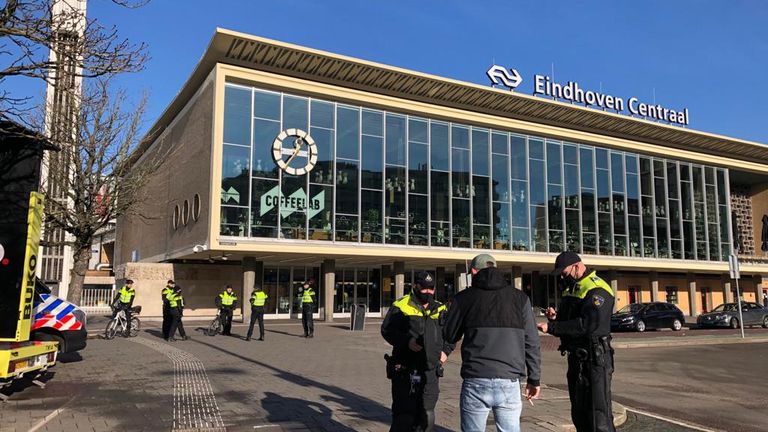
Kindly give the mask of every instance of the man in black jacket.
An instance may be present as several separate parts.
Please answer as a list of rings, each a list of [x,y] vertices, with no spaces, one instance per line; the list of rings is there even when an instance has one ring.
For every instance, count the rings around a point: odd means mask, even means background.
[[[576,253],[567,250],[557,256],[553,273],[559,275],[565,287],[559,311],[549,308],[546,313],[549,323],[538,324],[539,330],[561,338],[560,352],[568,352],[568,366],[567,377],[571,407],[572,420],[578,432],[614,432],[611,397],[611,383],[614,366],[613,350],[610,344],[610,322],[614,304],[614,293],[612,287],[597,275],[595,271],[587,268]]]
[[[447,315],[444,332],[446,343],[456,343],[463,337],[461,375],[463,379],[460,402],[461,428],[463,432],[485,431],[488,413],[493,409],[497,430],[520,431],[520,416],[522,409],[520,394],[520,380],[527,375],[527,384],[524,390],[526,400],[537,399],[540,393],[540,343],[529,299],[523,292],[507,285],[503,272],[496,268],[496,261],[491,255],[481,254],[474,258],[471,265],[472,277],[472,286],[455,296]]]
[[[418,272],[411,293],[397,300],[389,310],[382,324],[381,331],[383,336],[393,347],[391,358],[385,355],[387,362],[387,376],[392,382],[392,423],[390,432],[433,431],[435,419],[434,409],[439,395],[439,385],[438,380],[442,375],[442,366],[453,349],[453,345],[444,343],[442,328],[446,307],[434,299],[434,278],[427,272]]]

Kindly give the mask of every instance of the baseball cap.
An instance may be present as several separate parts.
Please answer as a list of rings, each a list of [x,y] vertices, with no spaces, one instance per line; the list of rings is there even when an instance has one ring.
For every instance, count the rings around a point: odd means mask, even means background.
[[[571,265],[582,261],[578,254],[574,252],[570,251],[566,251],[560,253],[556,258],[553,272],[551,274],[555,275],[559,275],[565,268]]]
[[[167,282],[167,284],[175,284],[175,282],[171,279],[170,278]]]
[[[433,276],[429,272],[425,271],[419,271],[415,276],[415,283],[419,285],[420,287],[425,288],[430,288],[434,287],[434,281],[435,283]]]
[[[481,270],[487,267],[491,266],[496,267],[496,261],[494,257],[488,254],[479,254],[473,258],[471,262],[470,267],[477,270]]]

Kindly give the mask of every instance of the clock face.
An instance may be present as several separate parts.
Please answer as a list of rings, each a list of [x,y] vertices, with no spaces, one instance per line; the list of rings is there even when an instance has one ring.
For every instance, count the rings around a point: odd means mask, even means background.
[[[300,129],[293,128],[282,131],[273,142],[273,158],[278,167],[286,173],[297,176],[306,174],[313,169],[317,162],[318,155],[316,143],[308,133]]]

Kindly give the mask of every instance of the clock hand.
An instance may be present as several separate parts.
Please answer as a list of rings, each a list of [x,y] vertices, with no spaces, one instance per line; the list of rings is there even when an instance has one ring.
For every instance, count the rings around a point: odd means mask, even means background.
[[[301,147],[301,144],[298,142],[297,141],[294,145],[294,151],[293,153],[286,162],[286,166],[288,166],[293,159],[297,156]]]

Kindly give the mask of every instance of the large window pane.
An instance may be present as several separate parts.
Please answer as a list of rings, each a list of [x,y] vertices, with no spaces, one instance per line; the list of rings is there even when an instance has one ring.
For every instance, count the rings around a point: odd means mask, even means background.
[[[252,167],[253,176],[258,177],[278,178],[278,168],[274,161],[272,154],[272,146],[275,139],[281,131],[279,122],[267,120],[255,119],[253,123],[253,148]]]
[[[310,193],[308,203],[309,237],[310,240],[332,240],[333,208],[333,195],[334,189],[330,186],[325,186],[310,184]]]
[[[306,131],[308,130],[308,101],[306,98],[302,98],[289,96],[284,96],[283,103],[283,129],[296,128]]]
[[[408,132],[409,136],[408,140],[413,142],[424,143],[424,144],[428,143],[428,124],[426,120],[422,119],[410,118],[408,125]]]
[[[381,190],[383,181],[383,171],[384,167],[383,160],[383,141],[381,137],[362,136],[362,173],[361,175],[362,187]]]
[[[337,160],[337,169],[338,173],[336,181],[337,194],[336,207],[337,213],[351,214],[354,215],[358,214],[358,164],[354,161],[347,161]]]
[[[334,150],[334,134],[332,130],[320,128],[311,128],[310,134],[315,140],[318,151],[318,160],[316,166],[314,167],[310,176],[311,181],[318,183],[333,184],[333,172]]]
[[[553,184],[562,184],[561,172],[562,164],[560,151],[561,147],[558,143],[547,141],[547,182]]]
[[[404,166],[406,157],[406,119],[402,116],[387,114],[386,119],[386,164]]]
[[[496,202],[492,204],[493,228],[493,249],[509,250],[510,246],[510,228],[509,207],[508,203],[502,203]]]
[[[508,155],[508,136],[506,133],[502,133],[494,131],[492,134],[492,145],[491,152],[497,154]]]
[[[425,194],[428,193],[428,146],[423,144],[419,144],[412,142],[409,145],[409,156],[408,160],[409,170],[408,188],[409,192],[421,193]]]
[[[474,223],[487,225],[490,224],[489,215],[490,206],[489,185],[489,178],[481,176],[473,176],[473,183],[472,187],[473,195],[473,213]]]
[[[222,236],[231,236],[244,237],[248,235],[248,207],[237,207],[221,206],[221,219],[220,232]]]
[[[449,188],[450,186],[448,173],[435,171],[431,171],[431,219],[437,221],[450,221],[449,203],[450,197]]]
[[[511,179],[525,180],[527,179],[526,170],[527,165],[526,146],[526,139],[523,137],[515,135],[511,135]]]
[[[400,167],[392,167],[388,166],[386,169],[385,188],[385,200],[386,216],[405,219],[405,204],[406,196],[405,173],[405,169]]]
[[[250,149],[246,147],[224,145],[223,151],[222,170],[222,187],[221,200],[222,204],[247,206],[249,201],[250,177],[249,163],[250,161]]]
[[[281,114],[281,97],[279,93],[268,92],[257,90],[254,93],[254,111],[253,113],[254,117],[279,121]]]
[[[282,195],[280,198],[280,217],[281,221],[280,226],[283,237],[290,239],[306,239],[306,229],[307,195],[306,176],[284,176],[282,180]]]
[[[360,136],[359,115],[359,110],[346,107],[339,106],[337,111],[338,115],[337,128],[337,157],[347,159],[358,159],[359,153]]]
[[[451,144],[453,148],[469,149],[469,129],[464,126],[460,126],[453,124],[451,126]]]
[[[528,227],[528,206],[529,204],[527,188],[528,189],[527,183],[523,181],[512,181],[512,188],[511,200],[512,204],[512,225],[519,227]]]
[[[426,195],[419,195],[411,194],[409,197],[409,217],[408,226],[409,238],[408,243],[412,245],[428,245],[428,212],[427,208],[428,198]]]
[[[312,100],[311,105],[311,126],[316,127],[320,127],[328,129],[334,129],[334,104],[316,100]]]
[[[406,219],[387,217],[385,219],[385,242],[388,244],[406,244]]]
[[[471,187],[469,183],[469,151],[461,149],[452,149],[452,176],[453,196],[456,197],[467,198],[471,197]]]
[[[361,193],[361,241],[364,243],[382,243],[383,239],[383,217],[381,209],[382,203],[382,193],[378,191],[363,190]]]
[[[492,157],[492,199],[496,201],[502,201],[509,202],[509,186],[510,182],[509,171],[509,162],[507,157],[499,154],[494,154]]]
[[[453,216],[453,225],[452,229],[453,245],[454,247],[471,248],[470,235],[470,231],[471,221],[469,200],[463,199],[453,199],[453,206],[452,210]]]
[[[368,135],[383,137],[383,113],[379,111],[365,110],[365,108],[362,112],[362,133]]]
[[[277,220],[279,212],[281,192],[277,181],[258,179],[254,179],[252,183],[251,218],[251,236],[256,237],[277,237]]]
[[[447,124],[432,122],[431,125],[431,138],[430,142],[431,146],[430,161],[432,169],[446,171],[450,170],[449,159],[450,154],[449,141],[449,129]]]
[[[252,92],[248,89],[227,86],[225,90],[224,129],[224,142],[227,143],[249,145],[250,143],[251,106]]]
[[[489,133],[487,130],[477,129],[472,129],[472,171],[473,175],[489,175],[489,157],[490,153],[489,142]]]

